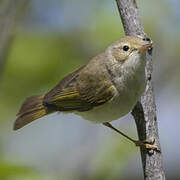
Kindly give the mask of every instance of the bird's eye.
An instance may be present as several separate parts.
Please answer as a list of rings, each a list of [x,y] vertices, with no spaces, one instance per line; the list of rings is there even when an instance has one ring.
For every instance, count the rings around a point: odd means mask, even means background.
[[[129,46],[125,45],[124,47],[123,45],[123,50],[126,51],[130,50],[129,49]]]
[[[147,37],[142,39],[145,41],[151,42],[151,39]]]

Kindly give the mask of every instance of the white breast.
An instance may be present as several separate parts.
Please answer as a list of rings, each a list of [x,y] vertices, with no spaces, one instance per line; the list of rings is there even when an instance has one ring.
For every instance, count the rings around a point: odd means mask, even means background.
[[[128,100],[126,102],[122,101],[118,96],[117,98],[100,106],[96,107],[89,111],[83,112],[76,112],[76,114],[81,116],[83,118],[87,120],[92,121],[96,123],[110,122],[111,121],[116,120],[123,116],[129,112],[132,106],[132,104],[130,104]]]
[[[131,90],[125,93],[119,94],[113,99],[110,101],[104,104],[94,108],[92,110],[83,112],[76,112],[76,114],[87,120],[92,121],[96,123],[110,122],[111,121],[116,120],[129,113],[140,97],[144,89],[144,87],[142,87],[137,89]]]
[[[83,112],[76,112],[77,115],[79,115],[85,119],[88,120],[98,123],[108,122],[119,119],[120,118],[130,112],[142,94],[145,88],[145,72],[144,65],[145,67],[145,62],[142,58],[139,62],[139,58],[138,56],[133,59],[132,59],[123,66],[126,66],[120,69],[119,66],[118,66],[114,68],[115,72],[113,73],[112,80],[117,91],[117,94],[113,99],[106,103],[102,105],[93,108],[92,110]],[[118,73],[122,75],[118,77]]]

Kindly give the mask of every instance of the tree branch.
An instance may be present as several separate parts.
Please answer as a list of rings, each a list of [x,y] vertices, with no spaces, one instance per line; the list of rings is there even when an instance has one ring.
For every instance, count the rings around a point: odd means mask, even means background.
[[[146,57],[146,74],[147,82],[146,89],[144,93],[141,98],[140,102],[138,102],[132,111],[132,114],[135,120],[137,128],[139,139],[142,140],[148,139],[153,137],[155,140],[155,146],[156,144],[160,150],[160,142],[158,133],[158,129],[156,113],[156,107],[155,103],[153,86],[151,76],[153,68],[152,61],[152,50],[147,52]],[[139,35],[143,37],[146,37],[141,21],[139,17],[137,5],[135,0],[116,0],[120,15],[124,28],[126,35]],[[144,173],[144,180],[165,180],[165,175],[163,170],[162,157],[162,152],[149,152],[141,147],[141,154],[142,162]]]

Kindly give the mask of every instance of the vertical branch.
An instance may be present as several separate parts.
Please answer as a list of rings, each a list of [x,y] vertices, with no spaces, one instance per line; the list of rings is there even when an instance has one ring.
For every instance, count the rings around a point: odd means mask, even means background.
[[[0,77],[1,77],[3,69],[4,64],[7,57],[8,52],[13,36],[15,24],[16,20],[22,9],[25,3],[25,0],[1,0],[0,3]]]
[[[155,138],[155,146],[156,144],[160,150],[160,142],[158,132],[158,127],[156,115],[156,107],[155,103],[153,86],[151,78],[152,71],[153,67],[152,62],[152,50],[147,52],[146,57],[146,74],[147,82],[146,89],[144,93],[141,98],[140,102],[138,102],[132,111],[132,114],[135,120],[137,128],[139,139],[142,140],[150,138]],[[146,35],[139,16],[138,11],[137,5],[135,0],[116,0],[120,15],[126,35],[139,35],[146,38]],[[147,152],[145,149],[141,148],[141,155],[144,174],[144,179],[149,180],[165,180],[165,175],[163,170],[162,157],[161,152]]]

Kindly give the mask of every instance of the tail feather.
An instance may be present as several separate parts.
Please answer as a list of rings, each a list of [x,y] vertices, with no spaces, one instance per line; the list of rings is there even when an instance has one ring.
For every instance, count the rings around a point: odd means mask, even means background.
[[[19,129],[35,120],[48,114],[49,113],[47,109],[43,104],[43,101],[44,95],[40,95],[42,96],[34,96],[27,98],[21,107],[17,115],[17,119],[15,121],[14,125],[13,130],[15,130]]]
[[[32,111],[37,109],[35,108],[42,108],[42,101],[44,97],[44,95],[40,95],[42,96],[34,96],[28,97],[22,105],[18,113],[17,112],[17,116],[20,115],[21,115],[28,112],[28,111]]]

